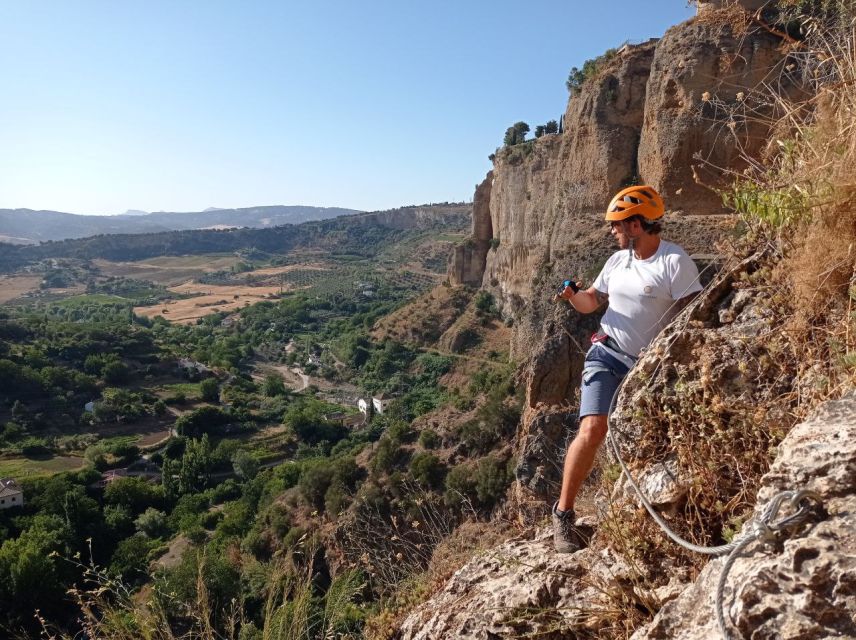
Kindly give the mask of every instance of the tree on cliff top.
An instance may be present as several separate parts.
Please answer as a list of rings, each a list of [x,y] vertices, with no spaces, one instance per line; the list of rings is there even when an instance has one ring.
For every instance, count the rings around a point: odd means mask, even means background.
[[[611,60],[615,57],[618,52],[619,48],[612,48],[605,51],[602,55],[592,59],[587,60],[583,63],[582,68],[574,67],[570,70],[568,78],[566,82],[566,87],[572,95],[589,79],[597,75],[602,68]]]
[[[524,142],[526,138],[526,134],[531,130],[527,123],[521,121],[508,128],[505,133],[504,142],[504,146],[512,146]]]

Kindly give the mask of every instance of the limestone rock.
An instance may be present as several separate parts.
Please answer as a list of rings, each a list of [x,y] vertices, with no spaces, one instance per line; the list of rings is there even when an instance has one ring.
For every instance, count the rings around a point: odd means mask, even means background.
[[[441,592],[411,613],[403,623],[397,636],[401,640],[432,640],[451,639],[490,640],[499,638],[532,636],[549,640],[567,637],[562,630],[573,624],[581,624],[580,619],[587,612],[579,608],[580,603],[594,600],[597,590],[586,578],[591,564],[602,559],[594,552],[587,549],[575,554],[560,555],[553,552],[551,532],[543,529],[533,540],[523,538],[510,541],[474,559],[455,573]]]
[[[723,213],[721,200],[709,187],[722,185],[724,168],[740,171],[744,166],[741,153],[755,154],[766,142],[768,129],[761,118],[742,118],[738,93],[750,91],[770,77],[786,58],[780,50],[781,39],[762,31],[743,34],[734,33],[731,26],[718,24],[714,21],[692,20],[669,29],[657,45],[647,86],[644,121],[638,148],[639,175],[662,194],[669,207],[695,213]],[[698,174],[706,186],[696,183],[694,172]]]
[[[457,285],[464,284],[474,286],[480,286],[484,274],[486,257],[490,247],[490,242],[493,237],[489,207],[490,196],[493,179],[493,172],[489,172],[483,182],[477,186],[474,198],[472,220],[472,237],[464,243],[455,247],[449,263],[448,278],[451,285]]]
[[[856,394],[852,393],[843,399],[823,404],[812,418],[795,427],[779,447],[780,454],[762,481],[755,514],[779,491],[806,488],[817,492],[822,496],[827,514],[822,520],[785,538],[782,548],[772,552],[760,551],[738,558],[729,575],[726,601],[728,616],[740,637],[758,639],[793,639],[810,640],[835,637],[856,638]],[[704,569],[695,584],[677,599],[663,607],[652,623],[634,635],[634,640],[686,640],[719,637],[713,606],[716,587],[724,560],[718,558]]]
[[[516,481],[534,497],[540,498],[543,504],[549,504],[558,495],[562,476],[562,462],[567,446],[567,441],[575,434],[578,422],[576,413],[558,410],[536,412],[524,422],[525,428],[521,438],[520,452],[517,457],[518,462],[515,473]]]
[[[688,489],[687,485],[680,477],[677,461],[673,456],[665,461],[656,463],[647,467],[634,479],[649,502],[661,512],[671,513],[682,504],[687,495]],[[622,497],[637,503],[641,508],[642,504],[627,478],[621,486]]]

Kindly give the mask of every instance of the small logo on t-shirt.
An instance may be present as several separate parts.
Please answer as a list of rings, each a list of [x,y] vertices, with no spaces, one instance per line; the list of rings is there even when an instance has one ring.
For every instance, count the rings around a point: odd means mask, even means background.
[[[645,294],[651,294],[653,290],[653,286],[649,285],[646,285],[643,290]]]

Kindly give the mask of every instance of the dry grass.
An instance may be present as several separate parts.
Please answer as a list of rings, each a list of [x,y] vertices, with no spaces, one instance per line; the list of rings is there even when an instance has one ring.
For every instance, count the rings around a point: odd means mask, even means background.
[[[0,304],[13,300],[31,292],[38,290],[41,280],[41,276],[0,276]]]
[[[440,590],[453,573],[472,560],[476,556],[497,546],[521,531],[508,521],[495,519],[489,522],[467,520],[436,544],[425,569],[406,577],[399,582],[393,596],[385,601],[379,612],[366,621],[364,637],[370,640],[389,640],[395,636],[402,622],[414,609]]]

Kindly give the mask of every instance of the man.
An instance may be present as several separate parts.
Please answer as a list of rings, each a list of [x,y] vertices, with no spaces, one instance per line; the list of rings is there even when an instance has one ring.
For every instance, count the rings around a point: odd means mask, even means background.
[[[622,379],[634,364],[640,353],[690,300],[701,290],[696,266],[680,246],[660,239],[661,225],[659,220],[664,214],[663,199],[649,186],[634,186],[620,191],[610,203],[605,218],[609,223],[620,250],[611,256],[590,288],[583,290],[570,280],[557,297],[567,299],[579,313],[592,313],[608,301],[608,307],[602,319],[600,331],[592,336],[592,345],[585,358],[581,394],[579,431],[567,449],[560,497],[552,508],[555,550],[565,554],[584,547],[587,541],[575,525],[574,503],[582,483],[590,473],[597,451],[607,435],[607,414]]]

